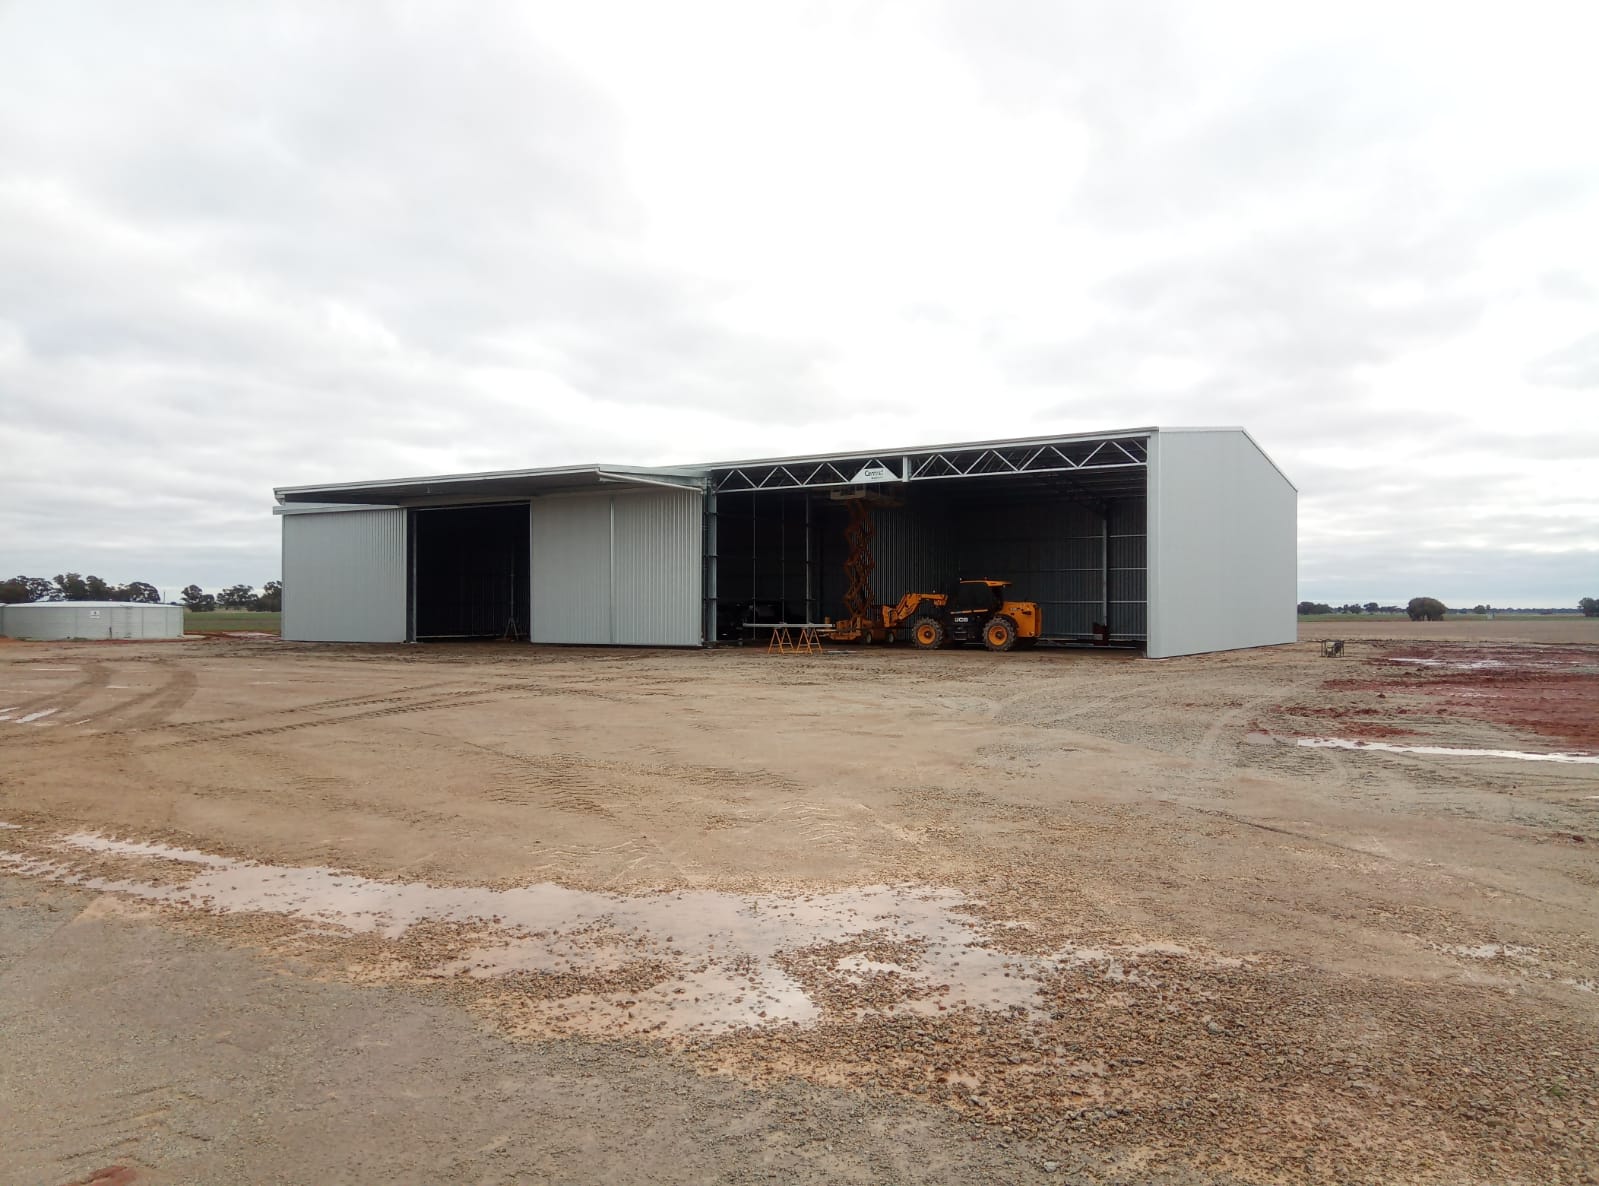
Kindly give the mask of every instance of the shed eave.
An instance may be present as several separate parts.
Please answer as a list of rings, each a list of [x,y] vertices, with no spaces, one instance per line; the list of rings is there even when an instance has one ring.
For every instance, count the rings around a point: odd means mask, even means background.
[[[432,497],[469,497],[520,499],[548,493],[596,488],[617,483],[701,489],[705,475],[697,470],[679,467],[646,467],[590,464],[584,465],[390,479],[274,488],[274,495],[280,504],[312,503],[325,507],[363,505],[393,505]]]

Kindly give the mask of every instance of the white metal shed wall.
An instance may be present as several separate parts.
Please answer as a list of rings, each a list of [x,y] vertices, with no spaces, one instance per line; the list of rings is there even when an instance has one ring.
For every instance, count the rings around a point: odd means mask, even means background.
[[[530,581],[531,596],[530,637],[535,643],[610,643],[611,639],[611,494],[553,497],[533,500]]]
[[[1247,434],[1237,429],[1162,429],[1150,437],[1149,480],[1149,631],[1146,655],[1155,658],[1295,642],[1297,638],[1297,491]]]
[[[282,638],[301,641],[401,642],[407,639],[406,511],[384,508],[283,514],[283,597]]]
[[[658,489],[544,497],[533,501],[531,576],[531,638],[538,643],[669,645],[700,645],[703,526],[701,492]]]

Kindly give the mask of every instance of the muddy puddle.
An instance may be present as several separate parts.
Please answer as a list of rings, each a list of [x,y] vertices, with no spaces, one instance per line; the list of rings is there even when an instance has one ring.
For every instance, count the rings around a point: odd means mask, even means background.
[[[1587,764],[1599,764],[1599,755],[1564,753],[1547,753],[1425,745],[1409,745],[1339,738],[1300,738],[1295,742],[1298,746],[1310,748],[1332,748],[1457,757],[1483,757],[1545,762]]]
[[[0,722],[8,722],[20,725],[30,724],[45,725],[44,719],[53,715],[58,712],[58,708],[48,708],[17,715],[18,706],[0,708]]]
[[[270,914],[296,919],[325,934],[375,935],[402,945],[418,924],[462,926],[472,939],[422,975],[525,983],[536,988],[524,1003],[529,1020],[548,1033],[707,1033],[815,1022],[840,1000],[872,999],[855,1013],[931,1013],[962,1009],[1039,1015],[1041,981],[1064,966],[1093,965],[1096,976],[1111,981],[1149,981],[1141,957],[1207,959],[1168,943],[1110,948],[1067,947],[1045,955],[1014,953],[993,945],[996,929],[971,913],[975,901],[952,889],[920,885],[881,885],[810,894],[743,894],[685,890],[626,896],[541,884],[502,889],[377,880],[327,867],[266,865],[173,846],[75,832],[0,853],[0,868],[57,882],[205,912]]]
[[[1487,659],[1461,661],[1432,658],[1404,657],[1390,657],[1383,660],[1390,663],[1456,670],[1488,670],[1509,668],[1511,665],[1499,660]]]

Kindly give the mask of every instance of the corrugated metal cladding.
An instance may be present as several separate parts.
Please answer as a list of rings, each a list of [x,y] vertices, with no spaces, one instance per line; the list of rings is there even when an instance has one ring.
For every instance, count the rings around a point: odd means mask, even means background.
[[[554,496],[535,500],[532,508],[531,589],[532,604],[530,636],[535,643],[590,643],[611,641],[611,494],[600,495]]]
[[[875,509],[871,515],[873,526],[872,552],[875,563],[873,586],[880,601],[892,604],[907,591],[937,592],[945,590],[951,580],[963,575],[957,538],[961,533],[945,516],[942,510],[929,514],[912,507]],[[840,541],[841,556],[838,565],[841,571],[847,552]]]
[[[49,602],[23,604],[0,607],[0,635],[29,640],[105,639],[128,640],[182,638],[184,631],[183,607],[158,604],[93,602]]]
[[[406,514],[402,509],[364,509],[283,515],[283,602],[282,636],[293,641],[403,642],[407,636]]]
[[[702,641],[700,628],[703,531],[703,496],[698,492],[658,491],[614,494],[614,532],[613,638],[616,643],[639,645],[697,645]]]
[[[1151,443],[1150,524],[1151,585],[1149,591],[1150,628],[1147,655],[1156,658],[1293,642],[1297,640],[1297,491],[1248,436],[1239,430],[1162,430]]]
[[[535,498],[532,517],[532,640],[543,643],[663,645],[700,645],[701,638],[701,593],[703,537],[703,496],[697,491],[650,490]]]

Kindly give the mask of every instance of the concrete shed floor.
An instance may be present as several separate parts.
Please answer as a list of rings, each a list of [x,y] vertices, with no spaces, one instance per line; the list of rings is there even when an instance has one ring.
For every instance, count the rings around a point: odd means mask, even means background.
[[[1590,1181],[1599,1164],[1599,737],[1599,622],[1477,624],[1470,639],[1396,622],[1325,661],[1314,644],[1154,663],[1108,653],[854,650],[780,659],[755,651],[600,651],[503,646],[375,648],[213,640],[163,644],[0,644],[0,1181],[30,1183],[398,1180],[403,1182]]]

